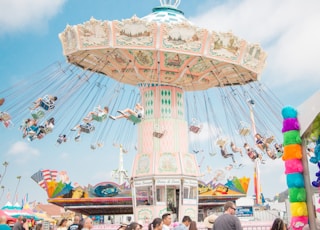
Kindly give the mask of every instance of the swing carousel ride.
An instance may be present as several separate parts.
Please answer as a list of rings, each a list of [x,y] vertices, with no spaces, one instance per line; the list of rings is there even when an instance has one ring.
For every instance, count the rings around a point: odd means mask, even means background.
[[[134,213],[136,220],[146,221],[169,210],[179,218],[187,214],[197,220],[199,209],[207,209],[226,200],[234,200],[247,194],[250,178],[244,176],[239,178],[231,174],[241,175],[242,168],[254,166],[254,180],[257,203],[261,202],[259,164],[270,164],[282,154],[279,128],[281,124],[280,111],[282,106],[269,89],[258,81],[265,64],[266,55],[259,45],[251,44],[229,32],[221,33],[200,28],[189,22],[178,8],[180,0],[168,1],[160,0],[160,6],[154,8],[152,13],[142,18],[136,16],[120,21],[101,21],[93,18],[82,24],[67,27],[59,36],[68,63],[54,64],[31,78],[1,93],[1,120],[6,128],[19,127],[23,139],[33,142],[50,140],[46,136],[56,136],[56,146],[63,147],[66,141],[81,145],[91,136],[89,147],[93,150],[105,147],[106,142],[120,148],[120,168],[114,172],[122,178],[119,184],[108,182],[89,187],[82,187],[82,199],[72,199],[74,193],[79,187],[73,186],[62,172],[58,183],[56,170],[41,170],[31,177],[48,192],[49,202],[88,214],[115,213]],[[122,154],[136,152],[130,177],[122,167]],[[140,205],[146,199],[151,205]],[[124,108],[132,108],[136,105],[135,109],[118,110]]]

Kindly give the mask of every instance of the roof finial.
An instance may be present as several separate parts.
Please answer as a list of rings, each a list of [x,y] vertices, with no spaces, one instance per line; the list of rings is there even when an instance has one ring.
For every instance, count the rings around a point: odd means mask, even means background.
[[[178,7],[180,4],[181,0],[160,0],[161,7],[162,6],[170,6],[175,8],[179,8]]]

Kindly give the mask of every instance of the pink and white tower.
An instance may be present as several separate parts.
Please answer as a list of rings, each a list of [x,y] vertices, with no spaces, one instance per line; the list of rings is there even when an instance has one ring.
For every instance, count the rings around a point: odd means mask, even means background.
[[[173,217],[181,218],[185,215],[189,215],[193,219],[197,219],[198,209],[198,181],[199,171],[195,156],[192,154],[188,153],[188,125],[185,119],[184,106],[183,91],[180,87],[167,85],[149,85],[140,87],[142,98],[142,102],[145,107],[145,118],[138,126],[139,143],[138,144],[138,152],[135,159],[132,171],[133,193],[133,201],[135,213],[135,218],[141,221],[147,222],[167,212],[173,213]],[[144,205],[144,200],[148,200],[149,205]]]

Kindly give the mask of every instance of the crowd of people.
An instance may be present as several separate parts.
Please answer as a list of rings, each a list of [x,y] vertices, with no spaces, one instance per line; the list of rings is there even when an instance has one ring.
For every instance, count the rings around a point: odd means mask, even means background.
[[[32,230],[30,229],[39,230],[43,230],[43,226],[42,223],[38,223],[36,224],[34,220],[26,220],[28,219],[22,216],[19,216],[13,226],[11,228],[8,224],[7,218],[5,215],[1,215],[0,218],[0,230]]]
[[[177,222],[173,222],[173,217],[171,213],[164,213],[161,218],[157,217],[146,226],[143,225],[139,222],[121,223],[117,229],[118,230],[140,230],[144,229],[153,230],[198,230],[197,222],[192,220],[190,216],[183,216],[181,223]],[[242,230],[243,228],[239,219],[236,215],[236,207],[235,203],[231,201],[227,201],[223,207],[224,212],[220,215],[212,214],[208,216],[204,219],[204,227],[208,230]],[[75,215],[72,223],[69,223],[69,219],[63,218],[57,223],[56,230],[89,230],[93,229],[93,220],[89,217],[83,218],[79,215]],[[9,227],[6,216],[2,215],[0,217],[0,230],[43,230],[43,226],[42,222],[30,224],[24,216],[20,216],[12,227]],[[269,230],[285,230],[290,229],[281,218],[275,218]],[[316,223],[316,230],[320,230],[320,222],[317,218]],[[302,230],[309,230],[309,225],[305,225]]]
[[[236,207],[235,203],[231,201],[227,201],[223,207],[224,212],[220,215],[212,214],[206,217],[204,221],[205,229],[210,230],[243,230],[240,220],[236,215]],[[154,218],[152,222],[148,224],[147,229],[149,230],[198,230],[197,222],[192,220],[190,216],[184,216],[181,221],[181,223],[173,222],[171,213],[164,213],[161,218],[158,217]],[[132,222],[129,224],[121,224],[117,230],[139,230],[146,229],[143,225],[138,222]],[[276,218],[269,230],[287,230],[287,226],[281,218]]]

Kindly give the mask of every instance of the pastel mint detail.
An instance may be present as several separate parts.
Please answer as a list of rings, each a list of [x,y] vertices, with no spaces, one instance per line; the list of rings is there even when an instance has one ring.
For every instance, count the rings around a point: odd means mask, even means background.
[[[142,18],[142,20],[145,20],[150,22],[167,23],[179,23],[183,22],[188,24],[192,24],[190,21],[185,18],[183,11],[180,10],[169,6],[159,6],[161,7],[157,7],[153,8],[153,13],[150,14]]]

